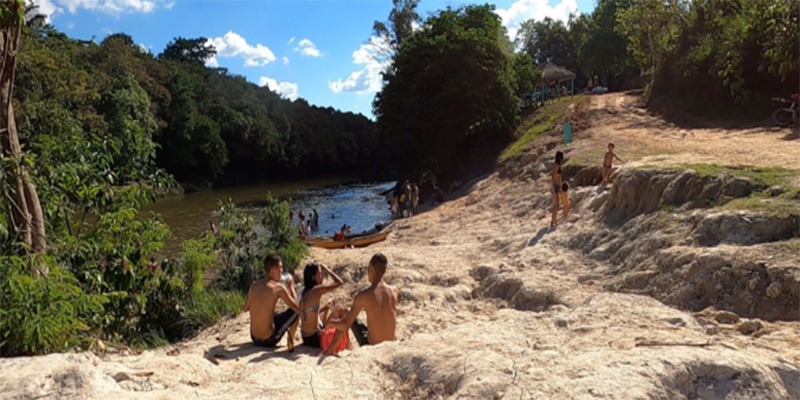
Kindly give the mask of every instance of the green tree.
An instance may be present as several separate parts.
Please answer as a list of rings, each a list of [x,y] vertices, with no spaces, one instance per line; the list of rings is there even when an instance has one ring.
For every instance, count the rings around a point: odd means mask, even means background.
[[[541,76],[540,72],[535,68],[532,57],[525,53],[515,55],[513,65],[515,80],[515,93],[519,96],[532,93],[535,86],[540,80]]]
[[[516,39],[517,45],[526,53],[531,56],[535,63],[539,65],[549,61],[569,69],[574,69],[576,66],[576,57],[573,43],[570,39],[567,27],[562,21],[553,19],[546,17],[543,21],[527,20],[522,23]]]
[[[0,147],[3,159],[0,165],[0,188],[6,205],[7,219],[11,224],[14,235],[22,245],[20,249],[25,252],[44,253],[47,247],[46,231],[43,211],[36,187],[29,173],[29,167],[24,161],[15,119],[14,107],[12,103],[17,59],[26,10],[21,0],[13,0],[0,3],[0,46],[3,50],[0,65]],[[44,265],[41,272],[46,273]]]
[[[627,38],[632,53],[641,66],[651,69],[662,62],[666,54],[672,51],[675,45],[678,34],[681,30],[684,18],[688,10],[688,0],[642,0],[632,7],[618,11],[617,16],[619,23],[616,29]]]
[[[410,37],[398,51],[394,59],[395,71],[387,74],[385,87],[376,97],[374,108],[377,119],[379,147],[385,151],[384,158],[394,169],[411,173],[430,168],[447,177],[460,173],[488,157],[490,153],[505,144],[513,132],[517,105],[513,67],[513,56],[503,27],[492,6],[471,6],[455,10],[449,9],[429,18],[421,30]]]
[[[198,64],[202,64],[217,53],[214,46],[209,43],[207,38],[202,37],[198,38],[190,39],[179,37],[169,43],[159,57],[161,59]]]
[[[393,8],[389,15],[387,22],[375,21],[373,27],[374,34],[388,47],[382,49],[379,56],[383,58],[391,58],[397,49],[401,46],[404,41],[412,35],[415,23],[418,24],[422,21],[416,10],[420,0],[393,0]]]

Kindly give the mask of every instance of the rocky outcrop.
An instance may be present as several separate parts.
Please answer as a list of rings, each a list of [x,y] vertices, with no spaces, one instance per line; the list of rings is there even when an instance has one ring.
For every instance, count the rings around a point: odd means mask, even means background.
[[[736,197],[746,196],[765,188],[747,179],[729,176],[702,177],[692,172],[679,172],[648,170],[628,170],[619,175],[610,194],[592,190],[582,190],[577,198],[586,206],[587,211],[596,213],[598,223],[594,229],[574,229],[567,242],[568,247],[579,250],[590,259],[611,264],[600,276],[607,290],[646,294],[672,305],[696,311],[709,307],[732,311],[743,317],[770,320],[800,320],[800,253],[776,259],[775,254],[786,254],[786,248],[800,248],[800,212],[738,211],[719,211],[708,207],[720,205]],[[595,273],[591,281],[597,281],[599,276]]]
[[[778,215],[747,213],[742,212],[736,213],[719,213],[704,217],[692,233],[693,238],[700,246],[715,246],[721,243],[741,245],[748,245],[785,240],[800,236],[800,205],[798,205],[798,214]]]
[[[629,170],[617,176],[604,212],[606,220],[609,224],[617,226],[638,215],[653,212],[663,208],[674,208],[691,209],[718,206],[736,198],[746,197],[757,191],[764,190],[766,187],[749,179],[727,175],[702,176],[692,171],[677,172],[654,169],[643,169],[639,170]]]

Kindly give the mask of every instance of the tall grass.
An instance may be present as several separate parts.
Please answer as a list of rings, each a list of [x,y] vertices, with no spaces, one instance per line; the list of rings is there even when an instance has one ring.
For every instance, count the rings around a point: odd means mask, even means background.
[[[226,291],[207,289],[202,291],[193,293],[185,303],[183,310],[181,312],[182,322],[181,320],[182,329],[186,335],[191,334],[215,323],[224,318],[236,316],[242,309],[244,305],[245,299],[244,295],[237,291]]]

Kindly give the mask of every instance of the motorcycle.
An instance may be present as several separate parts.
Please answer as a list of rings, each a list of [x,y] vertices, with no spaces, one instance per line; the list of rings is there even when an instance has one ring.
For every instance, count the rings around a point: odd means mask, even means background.
[[[776,103],[777,108],[772,112],[772,119],[779,127],[785,127],[793,124],[797,124],[800,117],[800,107],[797,106],[800,101],[800,94],[796,93],[790,96],[790,99],[776,97],[772,98],[773,102]]]

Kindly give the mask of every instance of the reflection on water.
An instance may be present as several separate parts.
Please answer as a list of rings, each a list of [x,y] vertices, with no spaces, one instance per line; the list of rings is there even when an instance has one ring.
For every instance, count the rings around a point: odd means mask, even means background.
[[[319,214],[319,230],[312,233],[324,236],[327,230],[329,235],[346,223],[352,227],[355,234],[374,228],[375,224],[389,222],[391,214],[383,192],[393,187],[394,183],[365,184],[361,183],[343,184],[341,179],[326,179],[276,183],[216,189],[188,194],[180,197],[163,199],[145,208],[145,212],[154,212],[160,215],[169,226],[173,236],[166,241],[165,246],[159,257],[177,257],[180,250],[180,243],[187,239],[196,238],[209,230],[209,220],[218,223],[219,219],[215,212],[219,207],[219,202],[229,198],[243,210],[256,210],[263,202],[267,193],[283,198],[292,197],[292,208],[296,210],[302,209],[306,215],[315,207]],[[299,222],[295,216],[295,223]]]
[[[391,214],[384,192],[394,187],[394,182],[378,184],[353,184],[295,191],[293,205],[296,211],[302,209],[307,218],[314,208],[319,214],[319,230],[312,232],[312,236],[331,236],[345,224],[351,226],[354,234],[365,232],[375,228],[376,223],[386,223],[390,221]],[[295,223],[299,223],[298,217],[295,215]]]

